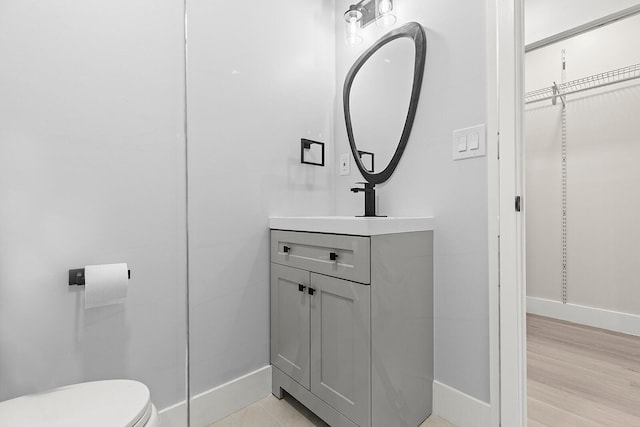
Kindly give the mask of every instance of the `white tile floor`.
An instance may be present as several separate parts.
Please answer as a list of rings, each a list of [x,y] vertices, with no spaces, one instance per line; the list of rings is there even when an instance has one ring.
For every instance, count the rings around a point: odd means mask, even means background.
[[[286,394],[282,400],[278,400],[275,396],[271,395],[231,415],[226,418],[211,425],[210,427],[322,427],[328,427],[328,425],[312,413],[305,407],[290,396]],[[442,418],[435,416],[431,416],[419,427],[456,427]]]

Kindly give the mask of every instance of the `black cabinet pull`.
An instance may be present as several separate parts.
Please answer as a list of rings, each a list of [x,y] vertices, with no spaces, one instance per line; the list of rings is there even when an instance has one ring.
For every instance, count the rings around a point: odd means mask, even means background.
[[[316,290],[313,288],[309,287],[308,290],[309,295],[312,295],[313,296]]]
[[[298,289],[300,292],[304,292],[304,289],[307,287],[301,284],[298,285]]]
[[[283,252],[285,253],[289,253],[290,251],[290,247],[289,247],[285,245],[283,247]]]
[[[334,261],[337,260],[338,256],[338,254],[334,252],[330,252],[330,260]]]

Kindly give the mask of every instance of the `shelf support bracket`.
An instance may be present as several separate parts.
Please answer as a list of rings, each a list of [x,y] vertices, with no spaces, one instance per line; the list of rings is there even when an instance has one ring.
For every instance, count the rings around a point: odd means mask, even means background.
[[[559,97],[563,105],[563,107],[566,107],[565,98],[565,96],[561,93],[560,89],[555,81],[553,83],[553,93],[552,104],[555,105],[557,104],[557,98]]]

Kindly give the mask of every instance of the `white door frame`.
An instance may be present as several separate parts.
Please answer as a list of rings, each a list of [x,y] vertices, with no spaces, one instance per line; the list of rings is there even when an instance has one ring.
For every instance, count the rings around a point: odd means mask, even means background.
[[[491,426],[519,427],[527,423],[526,374],[526,313],[524,212],[518,213],[515,208],[515,196],[522,196],[524,187],[523,153],[524,79],[524,0],[489,0],[488,5],[488,120],[488,130],[489,140],[495,140],[495,153],[489,152],[489,190],[490,280],[491,402]]]
[[[491,426],[527,426],[526,353],[526,293],[525,214],[515,212],[513,203],[516,195],[524,195],[523,133],[524,103],[524,0],[489,0],[488,5],[488,128],[489,142],[495,135],[499,160],[489,156],[489,218],[498,218],[497,225],[490,219],[489,228],[490,236],[501,236],[497,251],[490,242],[490,289],[491,391]],[[537,47],[564,39],[640,13],[640,5],[635,5],[531,44]],[[499,265],[499,271],[495,273],[495,265]]]

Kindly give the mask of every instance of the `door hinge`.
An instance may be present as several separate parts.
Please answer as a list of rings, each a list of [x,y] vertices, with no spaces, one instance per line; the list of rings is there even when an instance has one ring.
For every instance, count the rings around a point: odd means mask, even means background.
[[[515,201],[515,208],[516,212],[521,212],[521,204],[522,204],[521,200],[521,196],[516,196]]]
[[[497,241],[498,251],[498,277],[497,275],[498,281],[498,289],[500,289],[501,285],[500,271],[501,251],[501,244],[500,235],[497,236],[498,243]],[[499,295],[498,297],[498,306],[499,304]]]

